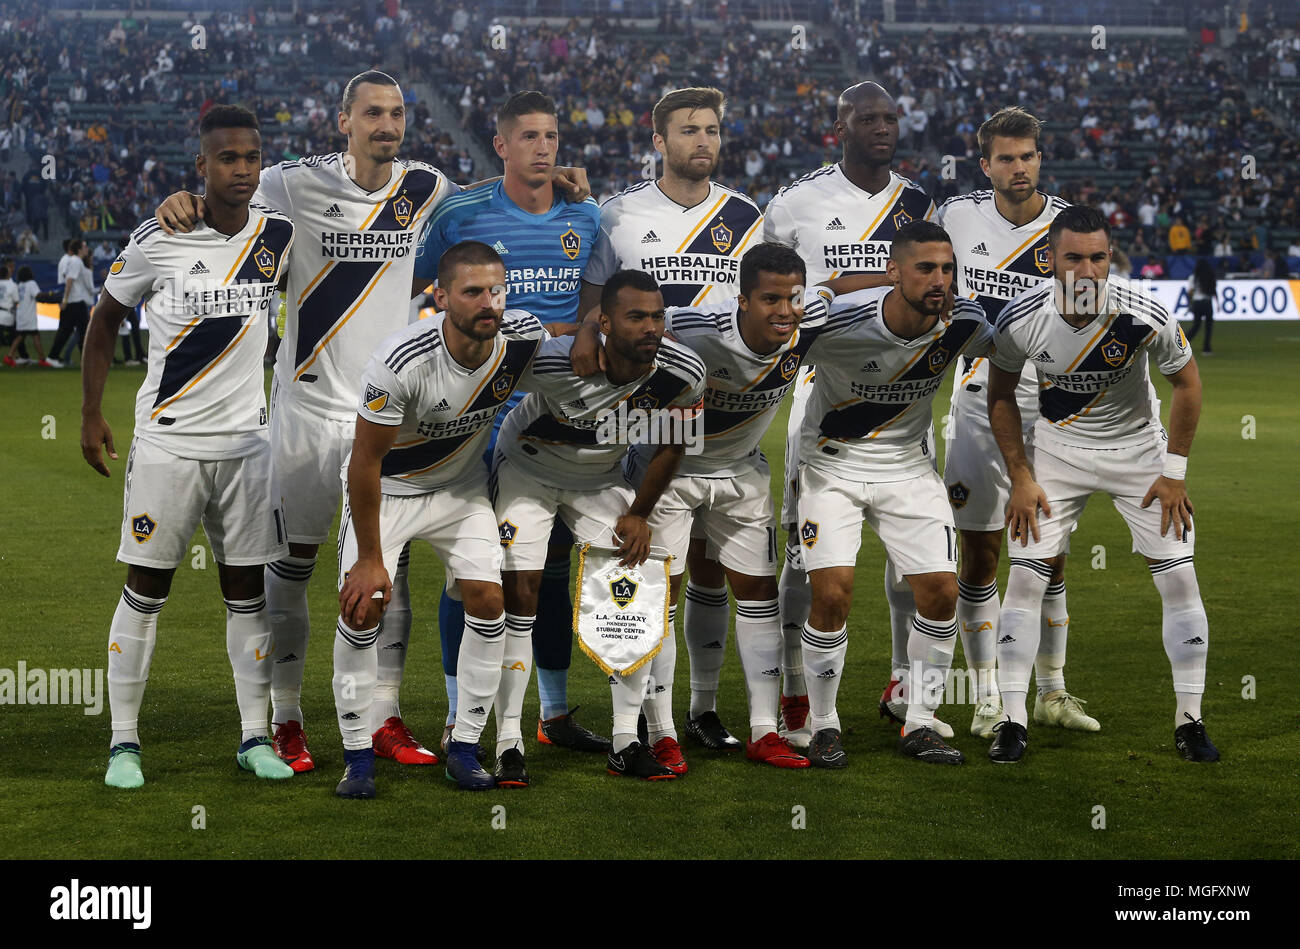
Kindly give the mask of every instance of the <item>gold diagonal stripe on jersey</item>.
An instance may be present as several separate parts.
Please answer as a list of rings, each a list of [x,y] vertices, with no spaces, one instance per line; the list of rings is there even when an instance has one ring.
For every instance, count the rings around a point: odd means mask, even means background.
[[[879,213],[859,239],[859,241],[864,241],[873,233],[880,222],[883,218],[894,205],[899,194],[906,185],[900,182],[897,186],[884,205]]]
[[[711,220],[714,213],[724,204],[728,197],[725,193],[709,210],[707,214],[701,217],[698,224],[684,240],[677,250],[677,253],[682,253],[690,243],[698,234]]]
[[[1062,421],[1056,423],[1059,427],[1063,427],[1067,426],[1077,419],[1089,413],[1091,409],[1105,393],[1108,389],[1103,389],[1081,410]]]
[[[1097,332],[1081,350],[1079,355],[1065,371],[1067,373],[1073,371],[1084,358],[1092,351],[1092,347],[1097,341],[1110,327],[1113,322],[1113,317],[1109,316],[1103,322],[1103,324]]]
[[[421,469],[392,476],[401,479],[413,478],[433,470],[445,464],[453,458],[475,439],[471,436],[455,448],[443,458],[436,462],[426,467]]]
[[[411,217],[411,222],[414,223],[419,217],[422,211],[431,204],[440,192],[444,179],[442,176],[436,176],[435,181],[435,187],[429,197]]]
[[[311,280],[298,299],[296,305],[300,307],[311,291],[317,284],[335,264],[337,260],[331,259],[319,273]]]
[[[927,221],[933,220],[937,215],[937,208],[933,201],[931,201],[927,212],[923,219]]]
[[[234,277],[257,237],[263,231],[267,219],[264,217],[259,219],[258,225],[241,250],[230,270],[226,276],[224,283],[229,284]]]
[[[155,407],[150,416],[151,420],[155,418],[165,409],[183,396],[195,386],[233,350],[252,325],[257,321],[249,318],[236,336],[219,355],[200,372],[179,392],[164,402]]]
[[[732,257],[740,257],[749,241],[753,236],[761,227],[764,221],[762,214],[760,214],[754,223],[741,240],[738,245],[729,255]]]
[[[877,437],[877,435],[893,425],[906,415],[910,410],[918,404],[918,402],[912,402],[895,416],[874,430],[866,437],[870,439]]]
[[[465,415],[483,389],[494,376],[498,368],[503,360],[507,350],[507,346],[503,344],[492,365],[488,371],[484,376],[482,381],[472,394],[457,414],[461,416]]]
[[[314,349],[310,358],[302,365],[294,376],[294,380],[298,381],[306,371],[316,360],[322,350],[356,312],[363,303],[387,269],[391,266],[392,260],[385,262],[371,279],[367,285],[365,290],[350,309],[333,327],[317,345]]]
[[[181,331],[165,348],[165,352],[171,351],[187,334],[199,321],[202,317],[194,317]]]
[[[758,375],[740,390],[742,392],[747,392],[764,379],[779,362],[784,357],[789,354],[789,349],[778,351],[764,366]],[[790,347],[793,348],[797,340],[797,330],[795,335],[790,342]]]
[[[1050,225],[1041,229],[1020,245],[1009,255],[1001,262],[995,266],[995,269],[1001,269],[1007,266],[1011,262],[1028,246],[1048,232]]]
[[[968,380],[972,378],[976,373],[980,364],[985,360],[985,357],[976,357],[972,363],[970,371],[963,377],[958,385],[962,386],[966,385]]]
[[[402,173],[381,201],[377,203],[370,213],[358,228],[358,231],[363,231],[369,226],[373,219],[378,213],[387,203],[397,191],[403,182],[407,172],[404,168]]]
[[[917,354],[889,380],[891,382],[896,381],[905,373],[929,350],[930,346],[942,336],[947,327],[942,325],[942,328],[936,330],[934,334],[924,346],[918,348]]]

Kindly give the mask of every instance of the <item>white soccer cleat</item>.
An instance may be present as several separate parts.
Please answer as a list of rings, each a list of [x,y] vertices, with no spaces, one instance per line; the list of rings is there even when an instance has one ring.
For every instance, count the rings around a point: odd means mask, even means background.
[[[976,737],[988,739],[993,738],[993,728],[1003,717],[1003,708],[1000,694],[988,696],[977,704],[971,724],[971,734]]]
[[[1094,732],[1100,731],[1101,727],[1099,721],[1089,715],[1082,709],[1086,702],[1060,689],[1037,697],[1034,709],[1034,724],[1062,727],[1067,729]]]

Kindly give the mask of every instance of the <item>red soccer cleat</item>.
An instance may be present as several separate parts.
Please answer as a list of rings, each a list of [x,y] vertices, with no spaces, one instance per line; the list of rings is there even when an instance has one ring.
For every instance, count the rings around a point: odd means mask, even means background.
[[[399,716],[392,716],[371,736],[375,754],[406,765],[435,765],[439,763],[439,756],[420,745]]]
[[[880,718],[886,718],[899,725],[903,725],[907,705],[903,698],[901,680],[893,677],[882,693],[879,703]]]
[[[273,742],[279,757],[289,765],[296,774],[314,770],[314,761],[308,748],[305,734],[299,721],[291,720],[280,724],[274,728]]]
[[[680,744],[674,739],[666,735],[655,743],[652,750],[653,757],[660,765],[666,768],[675,775],[685,775],[688,771],[688,765],[682,754]]]
[[[811,763],[808,758],[795,752],[788,742],[774,732],[770,732],[757,742],[749,741],[746,745],[746,757],[753,761],[770,765],[777,768],[796,769],[809,767]]]

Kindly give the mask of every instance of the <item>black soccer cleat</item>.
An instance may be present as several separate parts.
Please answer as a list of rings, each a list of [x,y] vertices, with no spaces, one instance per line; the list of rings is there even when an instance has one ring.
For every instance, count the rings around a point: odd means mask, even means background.
[[[1220,757],[1218,749],[1209,738],[1205,728],[1200,719],[1193,719],[1187,712],[1183,716],[1188,719],[1187,723],[1180,726],[1175,730],[1175,744],[1180,753],[1187,761],[1204,763],[1218,761]]]
[[[516,748],[510,748],[503,752],[498,758],[494,776],[497,788],[527,788],[529,784],[529,778],[525,765],[523,752]]]
[[[335,790],[336,796],[347,799],[373,799],[376,795],[374,779],[374,752],[372,747],[358,750],[344,750],[345,774]]]
[[[743,746],[722,724],[715,710],[703,712],[698,718],[688,718],[685,727],[686,734],[707,749],[725,751],[740,750]]]
[[[1022,757],[1027,745],[1027,728],[1008,719],[1000,722],[993,726],[994,740],[988,752],[989,759],[995,763],[1017,763]]]
[[[901,737],[898,746],[899,753],[925,763],[957,765],[963,764],[965,760],[963,754],[957,749],[945,743],[941,736],[932,728],[923,726]]]
[[[607,758],[607,772],[612,775],[635,778],[652,781],[673,780],[678,776],[657,761],[647,747],[639,742],[634,742],[620,752],[609,751]]]
[[[638,716],[637,729],[637,740],[647,747],[650,747],[648,732],[648,722],[644,712],[640,712]]]
[[[847,767],[848,763],[847,757],[842,744],[840,730],[833,728],[827,728],[818,731],[814,734],[807,755],[813,767],[833,769],[839,769]]]
[[[545,720],[538,720],[537,742],[582,752],[601,753],[607,754],[613,749],[610,740],[595,734],[574,722],[573,715],[578,709],[576,705],[568,714]]]

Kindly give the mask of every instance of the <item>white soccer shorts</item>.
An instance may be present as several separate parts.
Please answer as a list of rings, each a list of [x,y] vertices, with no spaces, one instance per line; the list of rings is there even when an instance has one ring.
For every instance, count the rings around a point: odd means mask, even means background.
[[[499,452],[495,457],[492,478],[492,492],[500,547],[504,554],[502,571],[530,571],[543,569],[554,520],[558,515],[569,528],[577,543],[591,543],[603,546],[614,546],[613,529],[618,519],[627,512],[636,494],[623,480],[621,472],[616,472],[610,485],[597,489],[564,489],[536,480],[523,472]]]
[[[828,567],[855,566],[861,546],[863,520],[868,523],[882,541],[897,578],[924,573],[956,572],[956,531],[941,479],[933,471],[899,482],[869,483],[847,480],[805,464],[800,473],[798,534],[803,550],[804,565],[808,572]]]
[[[432,546],[448,574],[458,579],[500,583],[502,556],[496,528],[496,521],[483,478],[479,475],[428,493],[408,496],[386,495],[381,496],[379,516],[380,541],[383,561],[391,583],[403,549],[410,540],[425,540]],[[347,573],[357,562],[358,546],[346,495],[339,531],[338,555],[339,561],[338,585],[341,590]]]
[[[342,467],[351,450],[355,431],[355,417],[348,420],[321,417],[285,398],[278,381],[273,379],[270,407],[270,431],[276,480],[281,491],[289,542],[318,545],[326,541],[337,514],[342,490]]]
[[[679,476],[674,478],[659,499],[649,520],[655,546],[666,549],[674,558],[670,567],[672,576],[679,576],[687,570],[686,556],[692,537],[704,537],[709,541],[708,554],[727,568],[750,577],[775,577],[777,569],[777,538],[775,513],[771,496],[770,471],[766,458],[755,452],[746,468],[734,477]],[[630,451],[626,468],[629,480],[638,487],[645,474],[638,454]]]
[[[945,458],[944,480],[955,523],[959,530],[984,532],[999,531],[1004,528],[1006,506],[1010,497],[1010,483],[1003,458],[989,423],[986,388],[973,393],[959,384],[955,388],[951,404],[951,434]],[[1027,439],[1036,418],[1036,413],[1022,420],[1022,435]]]
[[[1164,439],[1142,446],[1119,449],[1080,449],[1032,436],[1026,450],[1037,482],[1046,495],[1052,511],[1051,518],[1038,514],[1039,541],[1035,542],[1031,536],[1026,547],[1008,531],[1007,549],[1010,556],[1021,559],[1051,559],[1066,550],[1069,536],[1093,492],[1107,493],[1131,531],[1133,551],[1158,561],[1194,556],[1194,529],[1181,538],[1172,528],[1166,536],[1161,537],[1161,506],[1157,499],[1145,510],[1140,507],[1143,498],[1162,471],[1166,448]]]
[[[243,457],[217,460],[199,460],[179,457],[152,443],[136,439],[132,443],[125,474],[124,509],[118,560],[127,564],[173,570],[188,556],[195,530],[201,523],[217,562],[235,567],[270,563],[289,555],[278,492],[273,490],[271,448],[265,442],[257,452]]]

